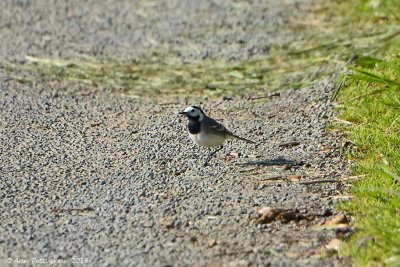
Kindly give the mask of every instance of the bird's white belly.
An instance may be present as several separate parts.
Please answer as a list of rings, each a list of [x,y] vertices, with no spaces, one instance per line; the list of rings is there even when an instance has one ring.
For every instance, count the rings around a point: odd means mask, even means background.
[[[196,144],[200,146],[211,147],[219,146],[223,144],[226,139],[224,136],[216,135],[205,134],[201,132],[198,134],[190,134],[189,132],[189,135],[192,141]]]

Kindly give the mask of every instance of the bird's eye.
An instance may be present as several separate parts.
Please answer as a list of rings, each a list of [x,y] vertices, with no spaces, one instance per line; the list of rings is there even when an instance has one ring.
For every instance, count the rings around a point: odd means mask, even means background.
[[[193,110],[192,108],[191,113],[194,113],[194,109]]]

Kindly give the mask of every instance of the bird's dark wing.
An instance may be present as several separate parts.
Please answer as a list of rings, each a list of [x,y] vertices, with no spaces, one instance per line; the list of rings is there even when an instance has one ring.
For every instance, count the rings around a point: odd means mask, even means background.
[[[209,134],[219,135],[237,139],[250,143],[256,144],[256,142],[250,140],[239,136],[234,134],[225,128],[224,126],[213,119],[208,117],[205,117],[202,126],[203,124],[203,131]]]
[[[226,136],[227,135],[234,135],[228,130],[227,130],[224,126],[213,119],[208,117],[205,117],[203,123],[203,129],[205,133],[213,134],[218,135]]]

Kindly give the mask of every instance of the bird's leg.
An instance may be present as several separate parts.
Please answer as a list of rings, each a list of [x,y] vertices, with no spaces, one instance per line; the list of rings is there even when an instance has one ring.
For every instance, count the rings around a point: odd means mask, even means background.
[[[208,163],[211,158],[212,154],[209,148],[208,150],[208,154],[206,159],[204,163],[204,166],[207,166]]]
[[[207,165],[212,156],[222,149],[223,147],[223,145],[222,145],[214,151],[208,154],[208,155],[204,164],[204,166],[208,166]]]

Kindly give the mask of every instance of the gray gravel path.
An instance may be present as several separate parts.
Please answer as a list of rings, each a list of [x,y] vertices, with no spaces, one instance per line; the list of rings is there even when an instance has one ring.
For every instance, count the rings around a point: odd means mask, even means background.
[[[178,0],[158,1],[154,0],[138,1],[124,0],[116,1],[110,0],[66,1],[60,0],[54,1],[6,0],[0,2],[0,35],[2,39],[2,46],[0,50],[0,58],[15,59],[23,59],[24,55],[49,56],[67,58],[82,55],[93,55],[99,58],[111,58],[120,60],[133,59],[139,60],[145,56],[170,53],[185,61],[221,56],[229,60],[247,59],[253,56],[268,53],[270,45],[290,42],[297,37],[287,25],[290,18],[300,16],[298,9],[300,3],[304,6],[309,5],[308,1],[295,0],[277,1],[208,1]]]
[[[292,91],[284,91],[270,99],[249,100],[244,97],[230,100],[204,100],[200,103],[204,110],[235,133],[257,141],[259,145],[230,142],[210,163],[209,167],[201,167],[207,151],[193,145],[185,132],[186,120],[176,113],[192,103],[182,100],[176,104],[160,105],[153,99],[130,99],[109,88],[96,88],[70,81],[55,81],[47,77],[33,76],[34,82],[26,84],[11,78],[3,66],[0,71],[0,253],[1,265],[32,265],[31,259],[58,260],[62,266],[80,263],[91,266],[327,266],[345,265],[345,260],[335,257],[321,257],[321,249],[339,232],[315,230],[313,226],[322,224],[337,213],[334,209],[335,198],[345,189],[342,183],[307,184],[303,182],[346,177],[345,163],[340,157],[340,136],[325,129],[333,115],[330,99],[333,88],[328,78],[313,87]],[[268,44],[286,42],[295,36],[285,34],[285,21],[301,1],[267,2],[167,1],[160,3],[153,1],[53,1],[0,1],[0,38],[2,42],[0,58],[3,62],[15,62],[23,59],[25,55],[72,57],[82,54],[121,60],[139,58],[165,49],[185,61],[199,60],[211,56],[221,56],[229,60],[243,60],[268,52]],[[262,224],[258,211],[264,207],[288,209],[299,215]],[[216,31],[212,38],[204,39],[209,30],[217,28],[226,30]],[[34,74],[19,72],[15,75],[29,76]],[[270,176],[279,176],[278,180],[269,181]],[[292,146],[284,144],[294,141],[299,142]],[[271,29],[265,32],[260,26]]]

